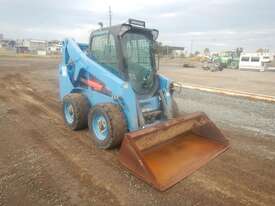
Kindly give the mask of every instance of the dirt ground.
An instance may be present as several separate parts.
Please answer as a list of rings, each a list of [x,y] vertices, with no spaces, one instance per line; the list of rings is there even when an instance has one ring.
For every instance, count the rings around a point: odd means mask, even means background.
[[[231,143],[231,149],[170,189],[165,192],[159,192],[133,176],[120,165],[117,159],[117,150],[103,151],[96,148],[89,135],[87,130],[72,132],[64,125],[61,112],[61,105],[58,98],[58,89],[57,72],[58,59],[40,58],[0,58],[0,205],[111,205],[212,205],[275,205],[275,138],[271,135],[261,135],[244,129],[222,126],[222,131],[229,139]]]

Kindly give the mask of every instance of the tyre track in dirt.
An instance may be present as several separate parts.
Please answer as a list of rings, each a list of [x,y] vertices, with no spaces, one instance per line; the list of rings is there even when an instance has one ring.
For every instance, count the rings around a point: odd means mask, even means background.
[[[107,159],[111,168],[100,168],[103,162],[106,164],[106,157],[103,150],[101,155],[105,158],[101,158],[96,155],[88,160],[87,153],[91,153],[91,150],[85,141],[74,141],[72,152],[71,143],[67,142],[71,138],[71,134],[68,134],[68,129],[64,127],[62,118],[57,109],[60,109],[58,105],[47,101],[48,105],[44,105],[46,101],[30,88],[23,88],[24,83],[16,77],[18,83],[23,83],[15,86],[17,92],[19,88],[20,88],[20,95],[16,92],[14,94],[21,99],[25,108],[23,111],[28,111],[23,117],[27,117],[29,113],[33,113],[33,111],[44,120],[52,122],[51,124],[55,126],[53,131],[49,130],[50,125],[44,121],[42,122],[36,120],[31,122],[33,126],[35,126],[36,130],[32,130],[31,136],[35,137],[34,140],[39,141],[40,145],[46,145],[48,149],[53,150],[53,152],[63,159],[70,167],[75,175],[79,178],[81,182],[85,182],[89,184],[95,184],[109,189],[111,193],[117,194],[116,190],[121,190],[122,187],[118,188],[106,185],[106,183],[98,181],[98,179],[104,179],[104,176],[100,176],[96,174],[91,175],[89,171],[94,171],[95,168],[86,163],[92,161],[99,170],[110,170],[115,165],[114,169],[118,169],[117,162],[113,160],[115,159],[113,153],[110,159]],[[211,172],[207,179],[207,175],[201,174],[198,171],[196,180],[202,185],[206,186],[207,189],[211,191],[217,191],[230,198],[235,197],[232,193],[228,192],[231,189],[221,189],[215,181],[218,179],[211,180],[211,176],[219,177],[223,177],[232,167],[233,171],[235,168],[224,163],[224,161],[220,161],[218,165],[218,174],[215,175],[217,167]],[[249,191],[251,195],[247,196],[241,192],[247,190],[247,186],[239,187],[239,192],[243,198],[243,202],[256,205],[265,205],[257,200],[257,193]],[[58,134],[58,141],[54,137],[54,142],[50,141],[47,141],[45,134],[53,136],[57,135],[57,128],[62,134]],[[75,133],[75,138],[87,137],[87,135],[82,133],[81,135]],[[224,182],[231,187],[235,187],[234,182],[230,181]],[[119,202],[122,204],[126,204],[126,202]],[[121,198],[125,201],[126,197]],[[270,197],[268,196],[267,200],[269,201]],[[61,140],[62,139],[59,137],[66,138]],[[84,142],[84,148],[82,147]],[[123,181],[122,179],[117,181]],[[94,178],[95,176],[99,178]]]
[[[56,186],[58,189],[61,185],[62,190],[66,191],[65,188],[73,182],[73,186],[78,186],[80,192],[85,188],[85,193],[87,193],[89,198],[85,197],[85,196],[80,199],[78,198],[70,198],[74,196],[76,197],[79,196],[77,187],[68,190],[68,196],[74,205],[82,204],[86,202],[91,203],[97,200],[97,204],[104,203],[101,205],[105,205],[109,203],[112,204],[118,202],[114,196],[110,195],[110,199],[105,200],[105,195],[108,195],[109,192],[99,186],[90,184],[84,181],[80,181],[81,185],[79,185],[79,175],[71,168],[74,168],[72,164],[66,159],[66,156],[62,156],[58,147],[59,142],[52,142],[50,145],[46,135],[51,135],[52,131],[46,131],[49,129],[49,125],[42,124],[50,119],[45,119],[45,116],[52,115],[54,121],[58,118],[60,121],[60,117],[46,106],[40,103],[31,96],[29,95],[32,90],[26,87],[25,89],[23,86],[24,84],[17,79],[17,84],[12,86],[10,89],[21,87],[18,94],[16,91],[9,92],[10,94],[7,99],[11,100],[9,103],[13,105],[16,109],[18,114],[20,114],[16,116],[16,122],[21,122],[21,124],[17,124],[16,127],[23,131],[18,132],[18,137],[23,133],[28,133],[24,135],[29,137],[33,140],[31,141],[36,143],[36,148],[39,148],[43,151],[36,151],[35,153],[36,155],[43,154],[46,160],[51,163],[47,166],[51,165],[55,165],[56,168],[50,168],[53,170],[46,170],[50,173],[46,177],[54,177],[56,178],[54,182],[60,182]],[[17,76],[8,76],[10,77],[5,77],[6,81],[7,79],[16,80],[13,78]],[[65,175],[64,169],[70,173],[71,178]],[[59,159],[58,163],[54,164],[55,158]],[[77,181],[71,181],[75,175],[76,176]],[[51,155],[45,157],[45,153],[51,153]],[[93,190],[95,191],[96,195],[91,195]],[[35,175],[35,171],[31,171],[30,173]],[[62,172],[61,174],[57,168],[59,167]],[[102,191],[103,197],[100,195],[100,191]],[[8,86],[12,82],[7,82]],[[63,179],[63,183],[59,181]],[[62,167],[57,165],[62,165]],[[31,116],[36,118],[29,117]],[[28,184],[25,185],[28,187]],[[68,153],[71,151],[67,151]],[[37,114],[34,116],[32,115]]]
[[[89,137],[86,132],[72,132],[64,127],[64,123],[59,111],[55,111],[61,108],[55,103],[48,103],[48,99],[44,99],[31,88],[23,86],[27,84],[18,74],[5,76],[6,85],[14,84],[6,88],[11,90],[9,98],[16,101],[20,105],[15,105],[16,109],[22,107],[20,112],[21,120],[19,120],[26,123],[20,126],[25,129],[32,128],[30,136],[35,140],[41,142],[40,145],[46,146],[52,150],[66,161],[71,168],[77,175],[81,181],[100,186],[104,185],[104,188],[117,195],[117,197],[121,197],[120,203],[127,206],[126,202],[130,202],[130,200],[124,201],[128,199],[128,186],[122,187],[118,183],[123,182],[124,176],[129,174],[121,168],[115,156],[117,151],[106,152],[104,151],[94,151],[95,147],[91,148],[91,142],[88,143]],[[29,115],[35,115],[36,118],[30,120]],[[112,176],[109,176],[109,171],[112,171]],[[36,133],[40,135],[32,135]],[[135,202],[139,202],[138,198]],[[27,121],[30,124],[26,124]],[[109,184],[113,182],[115,184]]]
[[[30,128],[36,128],[29,131],[31,131],[30,135],[34,140],[39,142],[39,145],[43,147],[47,147],[47,150],[51,150],[60,157],[62,157],[63,161],[68,163],[74,170],[72,171],[80,171],[79,173],[80,179],[85,179],[85,171],[75,164],[72,164],[72,159],[78,160],[77,155],[88,149],[86,146],[83,150],[83,142],[76,140],[76,138],[82,137],[77,133],[74,139],[70,139],[72,134],[65,133],[67,130],[61,124],[63,120],[59,113],[60,112],[55,111],[59,106],[54,107],[54,110],[38,100],[44,99],[32,93],[32,89],[27,88],[23,88],[24,83],[18,79],[18,75],[15,76],[9,76],[4,78],[7,80],[15,80],[14,77],[16,78],[18,84],[10,88],[11,90],[18,89],[20,86],[20,92],[15,92],[19,90],[12,91],[12,93],[20,105],[15,106],[18,108],[22,107],[20,113],[21,119],[19,120],[26,123],[19,125],[27,130]],[[73,147],[72,149],[72,145],[68,145],[67,140],[73,140]],[[29,114],[34,115],[39,118],[29,118]],[[70,154],[74,151],[70,150],[73,149],[76,154]],[[8,86],[12,82],[7,82]],[[54,105],[52,102],[50,105]]]

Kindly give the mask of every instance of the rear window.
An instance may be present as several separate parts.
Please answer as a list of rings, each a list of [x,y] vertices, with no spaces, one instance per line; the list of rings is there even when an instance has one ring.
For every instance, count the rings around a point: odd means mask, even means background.
[[[260,61],[260,57],[252,57],[251,60],[251,62],[259,62]]]
[[[241,61],[248,62],[249,61],[249,57],[243,57],[242,56]]]

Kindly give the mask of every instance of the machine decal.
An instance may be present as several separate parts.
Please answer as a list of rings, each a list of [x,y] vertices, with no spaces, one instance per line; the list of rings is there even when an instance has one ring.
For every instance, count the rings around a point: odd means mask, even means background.
[[[67,75],[67,67],[63,65],[61,68],[62,74],[62,76],[66,77]]]
[[[92,80],[83,80],[85,84],[92,88],[93,89],[97,91],[102,91],[104,87],[104,86],[96,81]]]
[[[82,69],[79,74],[78,80],[77,81],[81,83],[80,85],[81,87],[85,86],[88,87],[93,90],[101,93],[108,96],[112,96],[112,93],[110,89],[108,89],[104,83],[98,79],[93,75],[83,69]]]

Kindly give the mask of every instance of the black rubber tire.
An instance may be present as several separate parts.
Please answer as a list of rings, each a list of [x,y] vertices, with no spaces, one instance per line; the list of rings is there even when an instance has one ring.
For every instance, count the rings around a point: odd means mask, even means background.
[[[88,124],[89,130],[93,139],[98,147],[102,149],[109,149],[114,148],[120,145],[123,139],[125,134],[127,131],[127,126],[125,118],[123,113],[118,105],[112,104],[101,104],[99,105],[94,106],[96,107],[91,108],[88,116]],[[104,114],[106,120],[108,125],[109,129],[108,137],[104,140],[99,140],[96,136],[93,130],[92,122],[93,116],[96,111],[98,111]]]
[[[63,110],[63,117],[66,124],[70,129],[74,130],[78,130],[82,129],[87,128],[88,122],[88,114],[90,106],[89,103],[88,99],[82,94],[78,93],[73,93],[66,95],[63,99],[62,112]],[[73,107],[74,119],[72,124],[68,123],[65,116],[64,107],[66,103],[70,103]]]
[[[178,106],[176,102],[172,96],[172,112],[173,118],[177,118],[176,117],[180,116],[180,114]]]

